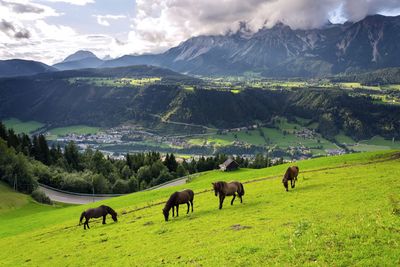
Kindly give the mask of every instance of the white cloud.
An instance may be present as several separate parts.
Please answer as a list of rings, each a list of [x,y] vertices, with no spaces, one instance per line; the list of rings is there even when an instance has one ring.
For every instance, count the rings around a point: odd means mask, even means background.
[[[327,23],[328,19],[334,19],[337,23],[346,20],[357,21],[369,14],[381,13],[394,15],[400,13],[400,0],[394,0],[245,0],[137,0],[134,19],[123,15],[92,15],[100,25],[112,27],[112,21],[123,19],[129,20],[131,31],[123,34],[113,33],[114,37],[103,34],[81,34],[79,28],[74,29],[68,26],[68,22],[52,24],[46,18],[57,16],[62,16],[63,14],[44,4],[46,2],[62,2],[81,6],[96,2],[92,0],[40,0],[40,5],[36,1],[20,0],[0,0],[0,58],[20,58],[40,60],[51,64],[60,61],[68,55],[80,49],[91,50],[101,57],[106,55],[117,56],[136,53],[152,53],[161,52],[191,37],[206,34],[223,34],[229,31],[238,31],[240,22],[245,22],[251,31],[255,31],[263,27],[271,27],[279,21],[287,24],[293,28],[315,28]],[[113,4],[118,4],[118,1],[108,1]]]
[[[223,34],[229,31],[238,31],[240,22],[245,21],[251,30],[255,31],[263,27],[272,27],[278,22],[282,22],[295,29],[300,28],[304,29],[319,27],[327,23],[332,16],[338,21],[342,19],[353,21],[357,21],[368,15],[400,8],[400,0],[362,0],[358,1],[350,0],[230,0],[212,0],[136,0],[136,15],[132,27],[132,31],[129,35],[129,43],[133,45],[136,52],[148,52],[161,51],[193,36],[205,34]],[[340,14],[332,12],[336,10]]]
[[[123,19],[127,17],[124,15],[91,15],[97,19],[97,23],[100,25],[105,26],[110,26],[110,20],[114,20]]]
[[[95,3],[95,1],[93,0],[45,0],[43,1],[50,2],[60,2],[67,3],[72,5],[76,5],[83,6],[91,3]]]

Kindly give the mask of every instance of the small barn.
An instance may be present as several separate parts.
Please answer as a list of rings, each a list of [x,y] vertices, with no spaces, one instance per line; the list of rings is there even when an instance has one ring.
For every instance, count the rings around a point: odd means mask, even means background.
[[[223,163],[219,165],[220,169],[220,170],[225,171],[233,171],[238,169],[239,168],[239,164],[234,160],[231,158],[228,159]]]

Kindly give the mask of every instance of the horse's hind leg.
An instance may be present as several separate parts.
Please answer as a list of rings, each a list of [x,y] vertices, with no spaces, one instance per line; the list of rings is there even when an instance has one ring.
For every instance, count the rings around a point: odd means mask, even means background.
[[[243,204],[242,199],[242,195],[239,194],[238,196],[239,196],[241,204],[242,202]]]
[[[295,186],[295,180],[291,180],[291,188],[294,188]]]
[[[189,213],[190,207],[190,202],[187,202],[187,215]]]
[[[172,206],[172,217],[176,216],[175,215],[174,210],[175,210],[175,206]]]
[[[192,213],[193,211],[193,200],[190,201],[191,205]]]
[[[177,218],[179,216],[178,211],[179,209],[179,205],[176,206],[176,210]]]
[[[234,194],[232,200],[231,201],[231,205],[233,205],[233,203],[236,197],[236,194]]]

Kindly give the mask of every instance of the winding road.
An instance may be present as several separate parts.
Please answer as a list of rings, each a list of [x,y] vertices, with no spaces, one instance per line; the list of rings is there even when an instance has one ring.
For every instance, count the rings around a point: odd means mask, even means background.
[[[121,196],[121,195],[106,194],[102,195],[81,194],[69,192],[57,189],[41,184],[40,183],[39,187],[52,201],[65,203],[72,204],[84,204],[91,203],[107,199],[114,197]],[[163,184],[152,187],[145,190],[146,191],[154,190],[164,188],[181,185],[186,183],[188,176],[176,179]]]

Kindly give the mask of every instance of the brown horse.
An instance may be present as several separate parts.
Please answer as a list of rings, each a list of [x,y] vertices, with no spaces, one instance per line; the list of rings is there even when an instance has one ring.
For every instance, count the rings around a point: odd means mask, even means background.
[[[179,216],[178,211],[180,203],[181,204],[187,204],[187,215],[189,212],[190,204],[193,212],[193,205],[194,193],[191,189],[187,189],[180,192],[176,192],[171,195],[165,206],[162,211],[166,222],[167,220],[168,222],[169,212],[172,207],[172,214],[173,218],[175,216],[174,212],[174,208],[176,207],[176,211],[177,217]]]
[[[223,181],[219,181],[219,182],[212,183],[215,194],[217,197],[219,193],[219,201],[220,199],[219,205],[219,209],[222,209],[223,202],[226,196],[232,196],[233,194],[233,197],[231,201],[232,206],[237,194],[240,199],[240,200],[242,204],[242,197],[244,194],[244,188],[242,183],[236,181],[228,183]]]
[[[287,192],[288,190],[288,182],[290,179],[291,183],[291,188],[295,188],[295,182],[297,181],[297,177],[299,172],[299,168],[296,166],[292,166],[287,169],[285,174],[283,177],[282,182]]]
[[[117,222],[117,213],[111,208],[107,206],[103,205],[102,205],[97,208],[92,208],[82,212],[80,219],[79,225],[81,224],[84,217],[85,217],[84,228],[86,231],[86,225],[90,230],[89,223],[89,219],[92,218],[96,218],[103,217],[103,219],[102,224],[106,224],[106,218],[107,214],[111,215],[114,222]]]

